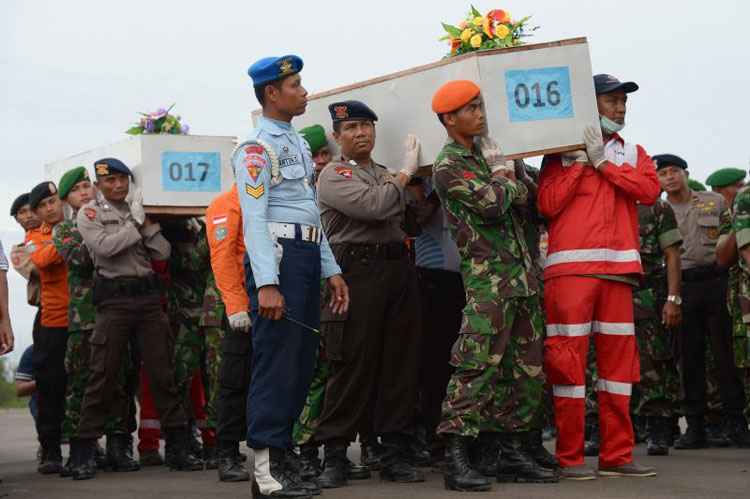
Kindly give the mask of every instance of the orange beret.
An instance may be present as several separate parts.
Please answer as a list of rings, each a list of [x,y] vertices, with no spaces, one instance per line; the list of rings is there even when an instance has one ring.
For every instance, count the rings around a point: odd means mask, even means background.
[[[440,114],[456,111],[468,103],[480,94],[480,87],[475,83],[469,80],[454,80],[446,83],[439,88],[434,95],[432,101],[432,109],[435,113]]]

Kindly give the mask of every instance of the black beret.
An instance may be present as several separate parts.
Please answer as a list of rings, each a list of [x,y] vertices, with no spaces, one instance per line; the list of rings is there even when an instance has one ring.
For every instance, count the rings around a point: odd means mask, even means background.
[[[379,120],[376,114],[365,104],[359,101],[349,100],[350,101],[337,102],[330,104],[328,108],[332,118],[333,123],[337,123],[345,121],[362,120],[375,121]]]
[[[670,166],[674,166],[686,170],[688,169],[688,165],[686,161],[678,156],[671,154],[661,154],[652,156],[652,160],[655,162],[657,170]]]
[[[11,205],[10,214],[14,218],[18,212],[24,206],[29,204],[29,193],[23,193],[16,198]]]
[[[97,177],[111,175],[118,173],[127,175],[132,177],[132,171],[121,161],[115,158],[104,158],[94,162],[94,169]]]
[[[29,194],[29,204],[32,209],[36,209],[43,200],[54,195],[58,194],[58,190],[55,184],[52,182],[47,181],[39,184],[32,189]]]

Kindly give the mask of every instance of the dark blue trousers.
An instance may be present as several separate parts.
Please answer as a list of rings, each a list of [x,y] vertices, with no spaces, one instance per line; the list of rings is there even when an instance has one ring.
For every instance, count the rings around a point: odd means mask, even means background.
[[[252,372],[247,402],[247,445],[254,449],[269,448],[289,449],[293,446],[292,435],[293,425],[302,411],[313,374],[319,340],[318,335],[284,319],[273,321],[260,317],[258,313],[258,293],[249,263],[246,261],[247,288],[251,303],[252,331]],[[300,322],[318,329],[320,321],[320,280],[321,276],[320,249],[318,244],[298,240],[278,239],[283,248],[283,255],[280,266],[280,291],[284,297],[288,315]]]

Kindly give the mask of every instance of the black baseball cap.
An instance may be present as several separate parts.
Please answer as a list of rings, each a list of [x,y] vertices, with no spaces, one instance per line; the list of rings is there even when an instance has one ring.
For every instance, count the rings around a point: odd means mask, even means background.
[[[640,87],[634,82],[622,82],[612,75],[606,74],[598,74],[593,77],[596,95],[604,94],[620,90],[622,90],[626,93],[636,92]]]

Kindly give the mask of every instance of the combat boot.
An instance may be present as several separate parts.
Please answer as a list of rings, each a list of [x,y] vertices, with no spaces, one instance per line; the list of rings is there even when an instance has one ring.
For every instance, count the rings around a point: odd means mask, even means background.
[[[217,469],[218,465],[217,453],[217,449],[216,445],[205,445],[204,443],[203,447],[202,452],[206,470],[212,470]]]
[[[347,448],[345,444],[332,444],[325,444],[324,453],[324,465],[323,470],[318,477],[318,483],[321,488],[339,488],[348,485],[348,460],[346,454]]]
[[[709,421],[705,425],[706,443],[707,447],[724,448],[728,447],[733,444],[726,432],[726,424],[723,425],[718,422]]]
[[[69,441],[69,455],[61,472],[60,473],[60,478],[68,478],[72,477],[73,473],[73,469],[80,453],[80,449],[81,445],[79,439],[71,438]]]
[[[217,441],[217,467],[219,480],[223,482],[235,482],[248,481],[251,477],[240,461],[239,456],[239,445],[237,442],[225,441]]]
[[[671,419],[668,417],[648,416],[647,421],[647,454],[651,456],[664,456],[669,455],[669,434],[671,431]]]
[[[142,466],[160,466],[164,465],[164,460],[161,456],[158,450],[147,450],[139,453],[139,464]]]
[[[204,464],[202,460],[191,452],[189,447],[190,445],[188,431],[184,428],[173,428],[166,431],[165,456],[167,456],[166,463],[172,471],[198,471],[202,470]]]
[[[116,472],[131,472],[140,470],[140,464],[133,458],[132,443],[131,435],[126,434],[107,434],[106,450],[107,460],[110,467]]]
[[[292,479],[296,481],[298,486],[312,495],[321,495],[321,490],[315,480],[306,480],[302,478],[301,471],[302,467],[299,455],[294,450],[290,449],[285,452],[285,465],[288,473]]]
[[[371,478],[371,472],[368,466],[358,465],[351,461],[352,460],[347,459],[347,478],[350,480],[365,480]]]
[[[309,492],[301,488],[287,467],[287,458],[285,450],[272,448],[254,449],[255,459],[254,480],[251,487],[252,498],[304,498],[308,499],[312,497]]]
[[[481,432],[470,448],[470,456],[472,468],[487,477],[495,477],[497,470],[497,463],[500,450],[499,435],[493,432]]]
[[[360,464],[368,467],[368,469],[375,471],[379,470],[381,465],[381,458],[384,451],[382,445],[374,437],[371,441],[370,439],[361,442],[361,449]]]
[[[584,444],[584,455],[588,457],[598,457],[600,450],[600,434],[598,420],[594,417],[587,417],[586,419],[585,432],[586,436]]]
[[[76,439],[71,441],[71,445],[75,445],[75,461],[73,462],[72,475],[73,480],[86,480],[95,478],[97,468],[95,456],[97,443],[95,439]]]
[[[391,433],[383,436],[383,443],[384,453],[381,459],[381,463],[380,476],[381,480],[402,483],[415,483],[424,481],[424,474],[414,466],[411,460],[411,452],[409,448],[409,436],[403,434]]]
[[[748,422],[742,414],[734,416],[730,416],[727,421],[726,428],[726,434],[733,446],[741,448],[750,448],[750,432],[748,429]]]
[[[553,470],[558,470],[560,466],[555,456],[546,449],[543,444],[542,432],[541,430],[529,431],[526,445],[526,452],[542,467]]]
[[[321,472],[321,462],[318,456],[318,448],[316,444],[308,444],[300,445],[299,463],[300,461],[300,475],[303,480],[308,481],[317,479]]]
[[[63,461],[60,443],[59,441],[46,441],[42,443],[42,455],[41,460],[38,466],[38,472],[41,474],[60,474],[63,470]]]
[[[685,433],[680,438],[675,441],[674,448],[679,450],[694,449],[702,449],[707,447],[706,435],[703,416],[687,416],[687,428]]]
[[[471,437],[467,437],[456,434],[450,434],[447,439],[445,451],[444,485],[447,490],[464,491],[489,491],[491,488],[491,482],[484,476],[475,470],[471,468],[468,452],[468,447],[471,441]]]
[[[528,440],[528,434],[521,432],[515,433],[504,433],[500,435],[500,456],[498,460],[497,475],[497,481],[501,483],[513,482],[524,483],[557,483],[559,479],[558,472],[541,466],[524,450],[524,442]]]

